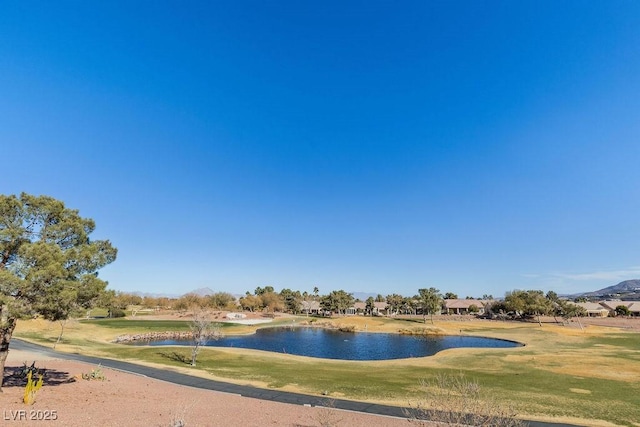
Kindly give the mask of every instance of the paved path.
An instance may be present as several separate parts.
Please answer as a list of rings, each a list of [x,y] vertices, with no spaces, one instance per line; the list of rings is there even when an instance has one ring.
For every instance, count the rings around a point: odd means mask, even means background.
[[[407,418],[407,408],[363,402],[329,398],[255,387],[228,383],[146,366],[118,360],[101,358],[79,354],[59,352],[46,347],[13,338],[11,342],[11,349],[33,352],[48,357],[78,361],[123,371],[181,385],[240,395],[246,397],[299,405],[324,406],[344,410],[403,418]],[[580,427],[572,424],[548,423],[533,421],[527,421],[528,427]]]

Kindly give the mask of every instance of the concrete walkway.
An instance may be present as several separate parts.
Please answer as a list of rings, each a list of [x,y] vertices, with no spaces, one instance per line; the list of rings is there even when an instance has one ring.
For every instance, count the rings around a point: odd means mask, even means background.
[[[343,410],[396,417],[407,418],[407,412],[409,408],[330,398],[276,390],[233,384],[145,366],[123,361],[55,351],[49,348],[13,338],[11,342],[10,352],[16,350],[38,354],[44,357],[78,361],[114,369],[186,386],[240,395],[246,397],[291,404],[330,407]],[[549,423],[534,421],[527,421],[528,427],[581,427],[573,424]]]

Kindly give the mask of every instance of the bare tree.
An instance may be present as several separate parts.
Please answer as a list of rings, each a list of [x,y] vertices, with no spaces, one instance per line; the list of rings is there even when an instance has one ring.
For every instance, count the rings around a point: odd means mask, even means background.
[[[194,401],[189,405],[183,404],[180,409],[176,410],[170,412],[171,418],[168,427],[185,427],[187,424],[185,420],[188,418],[188,414],[192,412],[193,408],[201,403],[198,401]]]
[[[198,355],[201,346],[205,344],[209,340],[216,340],[222,338],[222,334],[219,324],[215,323],[211,320],[211,316],[208,311],[201,308],[195,308],[193,312],[193,319],[191,323],[191,328],[193,343],[191,355],[191,366],[196,366],[197,355]]]
[[[61,327],[61,329],[56,341],[53,345],[53,349],[55,349],[57,345],[62,339],[64,332],[65,327],[69,319],[68,318],[64,319],[58,320]]]
[[[525,425],[523,421],[515,418],[516,414],[512,408],[503,404],[492,397],[482,393],[481,388],[477,382],[466,379],[463,374],[455,375],[444,375],[438,375],[431,381],[422,381],[428,399],[420,401],[416,404],[410,405],[412,409],[407,411],[407,415],[410,420],[420,426],[467,426],[490,427],[521,427]]]
[[[313,420],[317,422],[321,427],[335,427],[339,425],[343,420],[340,412],[336,410],[335,404],[335,400],[331,399],[327,399],[320,405],[316,405],[316,412],[314,413]]]

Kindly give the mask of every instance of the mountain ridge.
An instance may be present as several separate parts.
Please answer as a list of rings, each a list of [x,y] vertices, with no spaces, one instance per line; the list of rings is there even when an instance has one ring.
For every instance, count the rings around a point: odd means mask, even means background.
[[[591,292],[585,292],[575,295],[581,297],[592,297],[615,298],[636,298],[640,299],[640,279],[631,279],[629,280],[625,280],[615,285],[610,286]]]

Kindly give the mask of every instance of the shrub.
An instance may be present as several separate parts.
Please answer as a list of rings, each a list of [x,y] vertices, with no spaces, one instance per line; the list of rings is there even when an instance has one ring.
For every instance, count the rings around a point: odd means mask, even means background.
[[[625,316],[629,316],[631,313],[630,309],[627,306],[623,305],[617,305],[615,309],[615,313],[616,315]]]
[[[342,422],[343,418],[340,412],[335,410],[335,402],[332,398],[324,401],[321,405],[317,405],[316,410],[313,417],[316,422],[322,427],[336,427]]]
[[[85,380],[97,380],[104,381],[106,378],[99,365],[98,367],[94,369],[89,373],[82,373],[82,378]]]
[[[126,314],[124,310],[116,308],[113,308],[109,310],[109,317],[112,318],[121,318],[126,316]]]
[[[464,425],[494,427],[521,427],[525,425],[523,421],[515,418],[515,413],[512,408],[493,398],[482,393],[480,385],[476,382],[466,379],[462,373],[458,375],[437,375],[433,381],[427,382],[423,381],[422,385],[425,389],[426,400],[420,401],[415,405],[411,405],[412,409],[406,412],[409,420],[421,426],[459,426]]]
[[[23,366],[19,374],[21,378],[28,378],[28,374],[31,373],[31,375],[40,376],[44,374],[42,373],[40,369],[35,366],[35,360],[31,365],[27,365],[27,361],[23,362]]]
[[[431,335],[441,335],[445,333],[441,328],[430,326],[424,327],[414,327],[410,329],[398,329],[398,333],[402,335],[424,335],[422,336]]]

